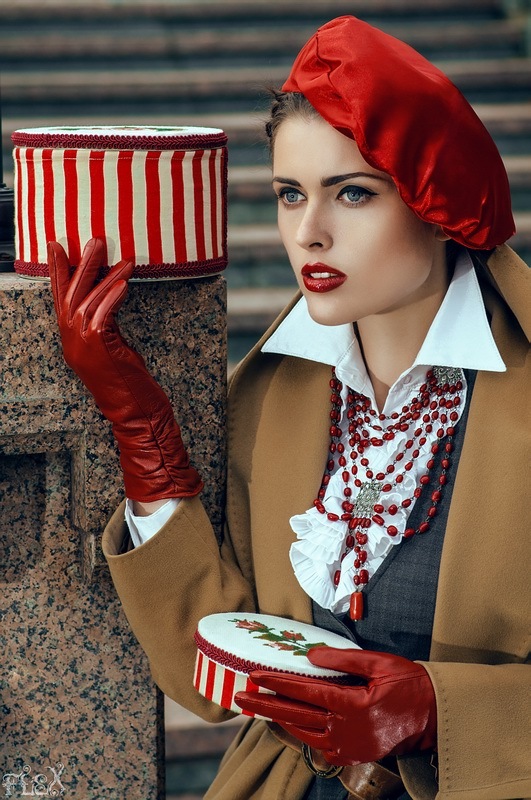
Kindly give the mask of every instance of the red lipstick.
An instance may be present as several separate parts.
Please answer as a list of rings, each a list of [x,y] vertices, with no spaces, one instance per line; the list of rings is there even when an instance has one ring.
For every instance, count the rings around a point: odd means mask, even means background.
[[[331,291],[337,288],[344,283],[347,278],[345,274],[338,270],[323,263],[317,263],[313,264],[307,264],[302,268],[301,273],[305,287],[312,292],[322,293]]]

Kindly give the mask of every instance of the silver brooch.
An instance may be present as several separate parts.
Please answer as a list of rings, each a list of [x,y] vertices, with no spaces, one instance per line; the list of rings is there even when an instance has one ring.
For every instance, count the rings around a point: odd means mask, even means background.
[[[432,370],[437,384],[439,386],[444,386],[446,383],[453,387],[458,381],[462,380],[463,374],[461,369],[452,367],[442,366],[434,366]]]
[[[356,516],[372,516],[374,506],[380,496],[383,485],[383,483],[375,480],[372,480],[367,482],[363,482],[361,486],[358,494],[354,501],[356,512]]]

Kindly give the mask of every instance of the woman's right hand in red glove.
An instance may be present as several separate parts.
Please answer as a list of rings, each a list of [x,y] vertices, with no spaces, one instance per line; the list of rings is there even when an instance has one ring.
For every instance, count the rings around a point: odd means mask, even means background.
[[[86,246],[79,265],[70,278],[70,267],[66,253],[58,242],[48,244],[49,265],[53,295],[65,360],[81,379],[103,414],[112,424],[113,432],[118,444],[127,498],[146,503],[168,498],[193,496],[200,492],[203,485],[198,473],[190,464],[170,402],[161,388],[149,374],[140,355],[127,344],[121,335],[115,318],[127,293],[127,282],[133,271],[132,261],[122,261],[115,265],[101,282],[96,283],[104,255],[104,245],[101,240],[91,239]]]

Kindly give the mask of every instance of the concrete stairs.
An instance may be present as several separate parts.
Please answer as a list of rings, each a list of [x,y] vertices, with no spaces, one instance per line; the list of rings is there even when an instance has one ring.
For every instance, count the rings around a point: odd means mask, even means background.
[[[319,25],[340,14],[353,13],[412,44],[449,74],[473,105],[498,144],[509,172],[518,231],[511,243],[523,257],[531,258],[531,88],[530,27],[523,0],[197,0],[19,0],[0,4],[0,70],[2,74],[3,141],[5,181],[12,186],[10,133],[17,128],[41,125],[112,124],[194,124],[221,127],[229,134],[229,232],[230,266],[226,273],[229,289],[229,341],[231,365],[244,354],[294,293],[295,282],[275,228],[275,204],[269,182],[268,152],[262,133],[267,105],[265,86],[281,84],[298,49]],[[236,729],[234,724],[222,728],[200,725],[169,706],[167,735],[169,792],[173,798],[201,797],[219,757]]]
[[[514,14],[507,15],[500,0],[342,0],[272,0],[268,2],[163,0],[133,0],[126,3],[53,0],[45,4],[28,0],[0,7],[0,61],[4,115],[4,154],[9,152],[9,134],[15,128],[43,124],[123,123],[196,124],[220,126],[228,132],[230,144],[229,233],[231,268],[226,272],[230,290],[231,361],[237,360],[262,329],[262,324],[271,320],[295,285],[275,227],[275,207],[268,181],[268,156],[262,133],[267,104],[264,87],[281,83],[298,48],[321,22],[343,13],[354,13],[407,41],[444,69],[469,99],[497,142],[507,163],[519,231],[511,244],[526,258],[531,254],[531,65],[528,49],[530,36],[527,16],[511,3]],[[6,154],[6,172],[9,180],[10,160]],[[254,319],[249,308],[261,308]]]

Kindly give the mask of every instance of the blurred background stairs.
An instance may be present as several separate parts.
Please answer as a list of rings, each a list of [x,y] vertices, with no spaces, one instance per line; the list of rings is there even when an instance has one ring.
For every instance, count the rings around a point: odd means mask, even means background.
[[[531,259],[531,0],[192,0],[18,0],[0,5],[0,69],[2,74],[3,144],[5,182],[12,187],[11,132],[17,128],[46,125],[106,124],[193,124],[222,127],[229,135],[229,268],[226,273],[229,290],[229,358],[232,365],[241,358],[294,293],[295,282],[275,228],[276,204],[271,188],[267,146],[262,133],[268,103],[265,87],[281,85],[298,50],[319,25],[336,16],[350,12],[408,42],[444,70],[468,98],[498,144],[508,170],[518,231],[511,244],[527,260]],[[169,703],[167,712],[168,796],[188,800],[202,796],[222,752],[238,727],[234,723],[219,727],[204,726]]]

